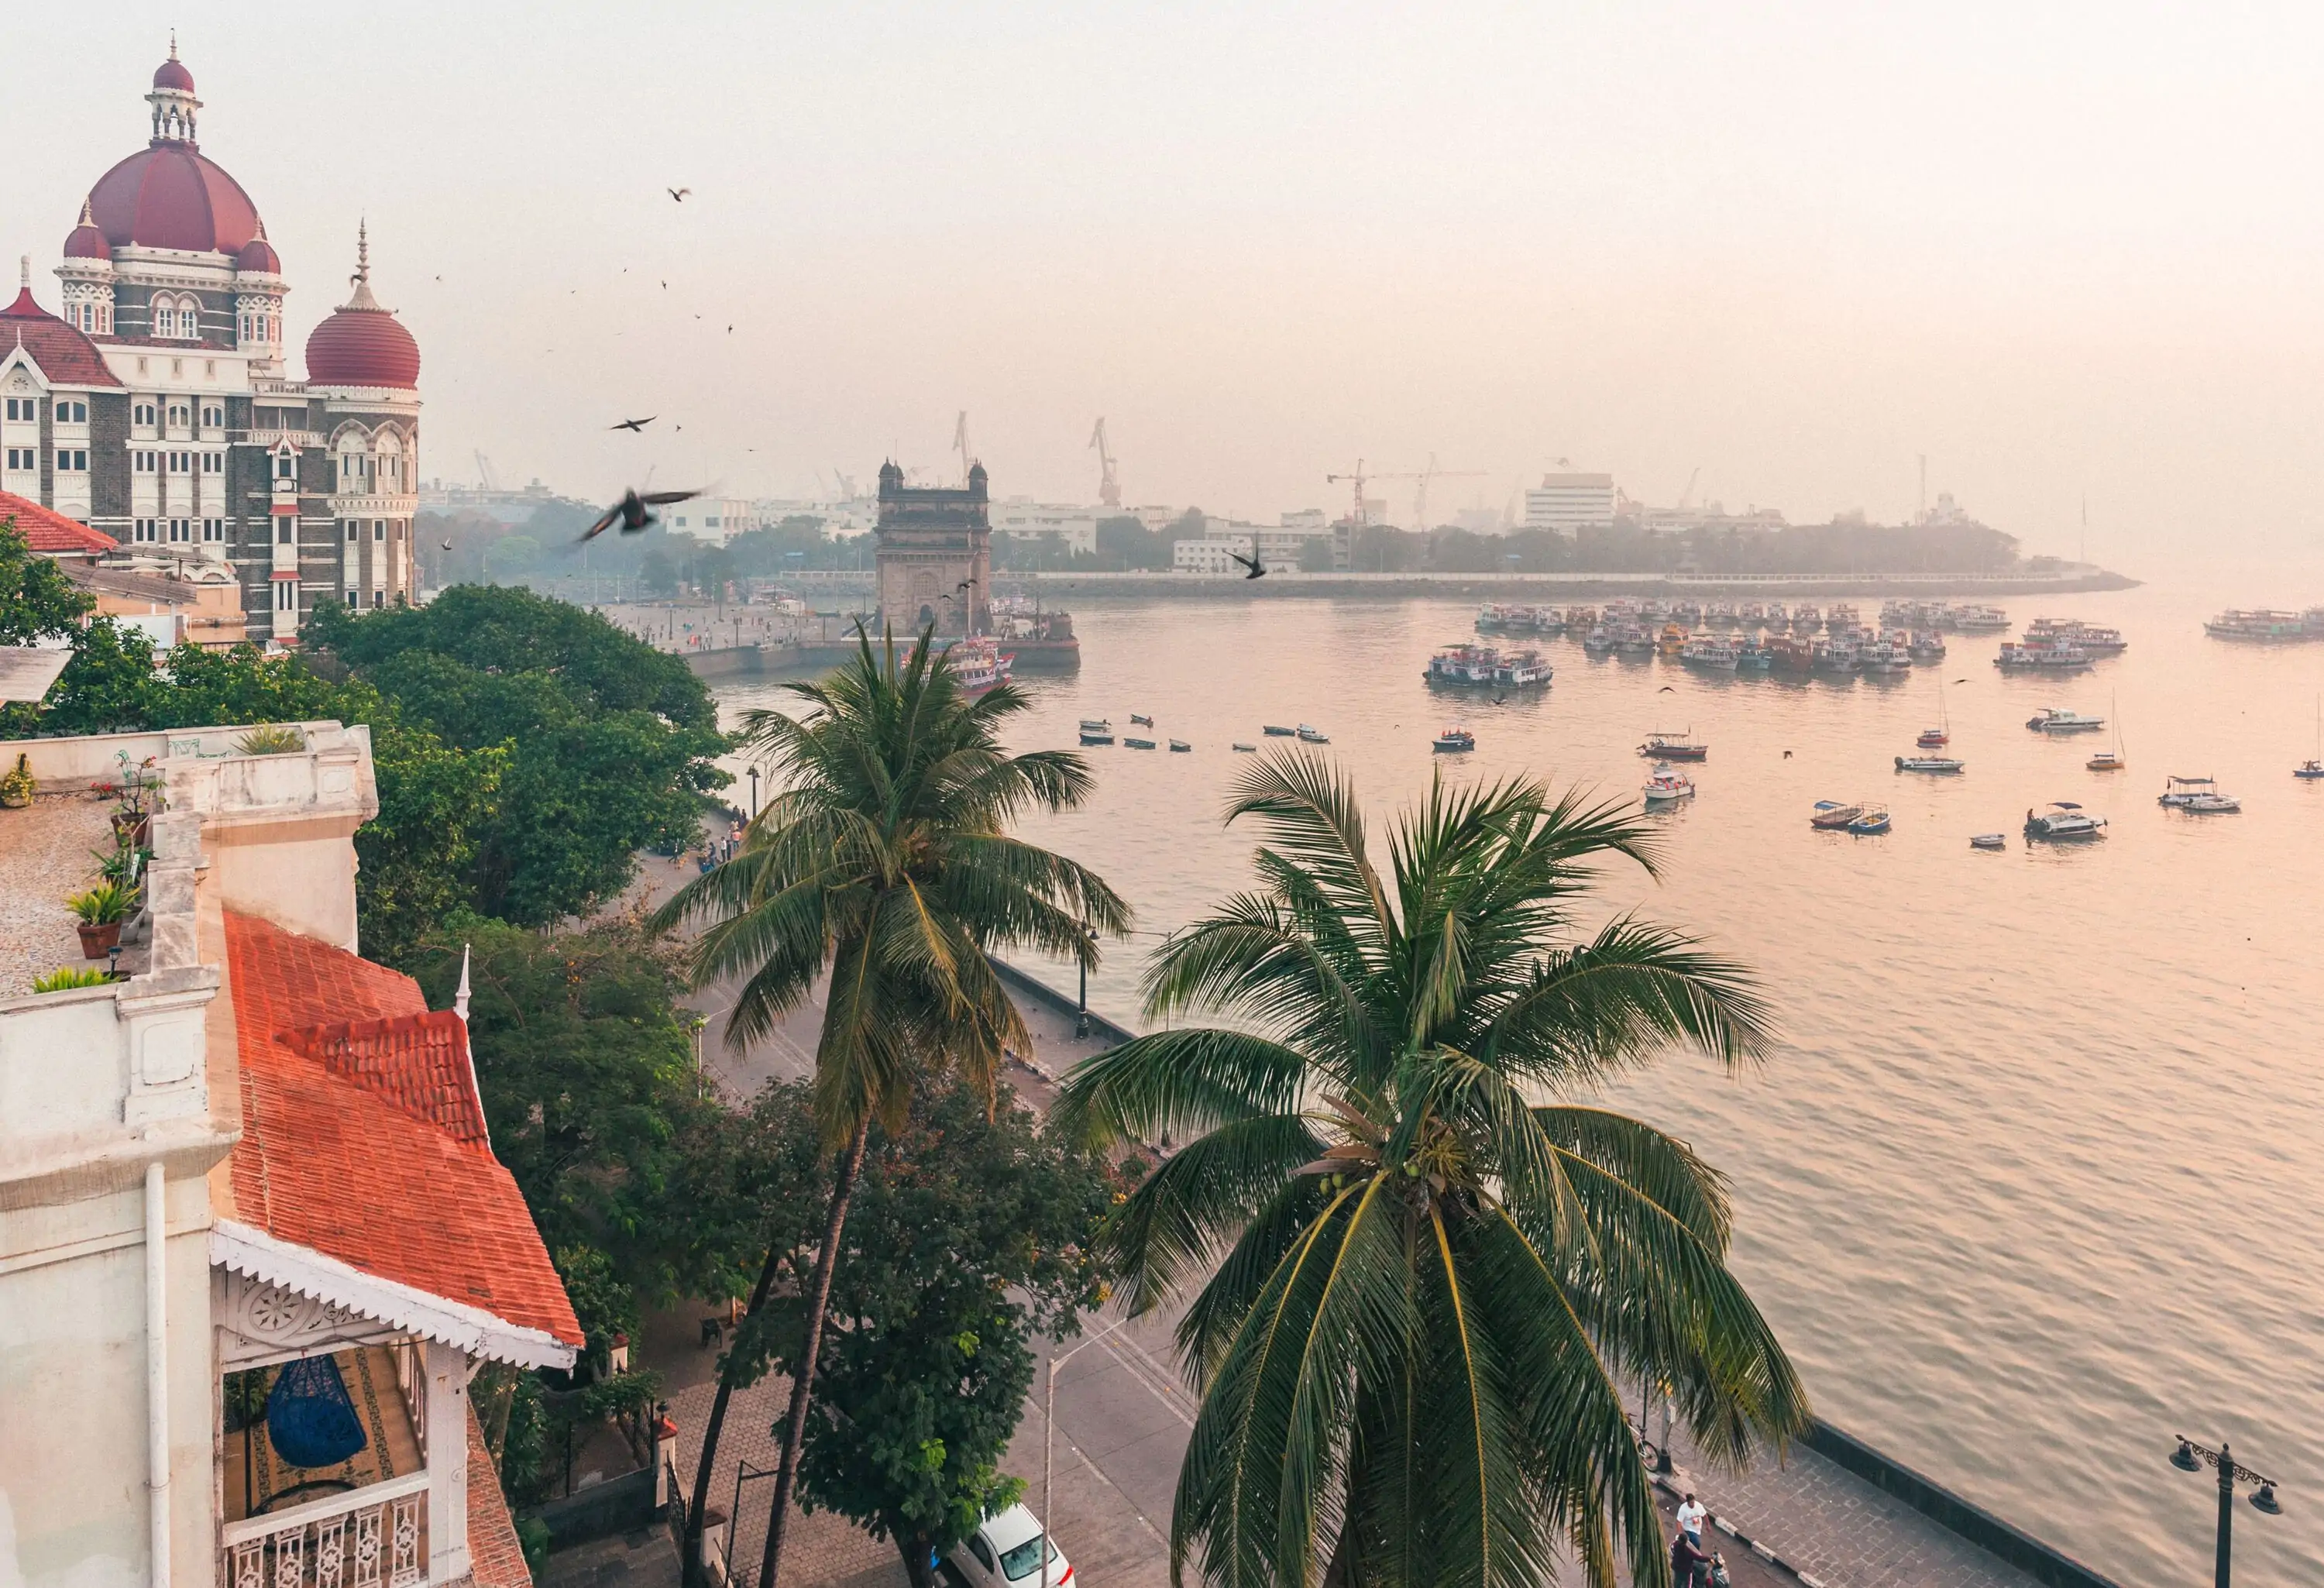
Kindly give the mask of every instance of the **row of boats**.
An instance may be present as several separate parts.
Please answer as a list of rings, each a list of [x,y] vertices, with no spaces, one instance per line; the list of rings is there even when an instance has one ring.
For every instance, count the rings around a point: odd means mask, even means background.
[[[1594,627],[1639,623],[1653,629],[1673,622],[1685,628],[1785,630],[1800,632],[1851,632],[1863,626],[1857,606],[1846,602],[1834,603],[1828,612],[1810,603],[1789,608],[1782,602],[1735,604],[1682,600],[1616,598],[1601,606],[1567,607],[1490,604],[1480,608],[1475,623],[1480,632],[1547,634],[1582,633]],[[2004,610],[1987,605],[1891,600],[1880,607],[1877,628],[1978,633],[2005,632],[2011,623]]]
[[[1112,746],[1116,742],[1116,734],[1109,718],[1085,718],[1079,721],[1079,743],[1084,746]],[[1125,733],[1119,740],[1123,748],[1151,751],[1160,747],[1155,739]],[[1167,738],[1168,752],[1180,753],[1192,752],[1191,743],[1183,739]],[[1152,716],[1133,713],[1129,719],[1132,725],[1152,729],[1154,725]]]
[[[2260,643],[2293,643],[2324,639],[2324,606],[2315,606],[2298,613],[2262,609],[2248,610],[2230,609],[2205,622],[2206,634],[2223,640]]]

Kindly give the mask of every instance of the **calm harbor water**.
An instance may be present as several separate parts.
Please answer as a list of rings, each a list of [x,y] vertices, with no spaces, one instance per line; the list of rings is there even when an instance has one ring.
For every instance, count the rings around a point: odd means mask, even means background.
[[[2238,1515],[2240,1581],[2324,1581],[2324,1106],[2314,1081],[2323,922],[2324,789],[2289,776],[2315,748],[2324,645],[2262,651],[2207,641],[2200,618],[2261,592],[2148,588],[2058,602],[2003,601],[2020,623],[2044,608],[2122,627],[2131,650],[2070,679],[2005,677],[1991,664],[2000,636],[1950,636],[1949,660],[1891,682],[1701,677],[1673,662],[1589,659],[1572,641],[1547,640],[1554,686],[1499,706],[1430,693],[1419,675],[1433,648],[1471,636],[1472,606],[1450,603],[1150,603],[1077,609],[1085,664],[1075,679],[1026,680],[1038,705],[1015,736],[1019,747],[1073,745],[1077,718],[1148,714],[1194,753],[1092,749],[1100,788],[1090,808],[1030,831],[1103,872],[1139,909],[1140,937],[1110,948],[1092,1003],[1134,1018],[1139,967],[1154,939],[1247,882],[1252,835],[1219,825],[1236,739],[1259,743],[1262,723],[1320,725],[1377,817],[1426,789],[1430,776],[1542,778],[1635,799],[1648,730],[1690,728],[1711,747],[1695,800],[1666,815],[1664,876],[1609,871],[1602,902],[1680,925],[1758,969],[1779,1004],[1784,1041],[1772,1063],[1741,1078],[1679,1057],[1614,1090],[1609,1100],[1694,1141],[1735,1183],[1738,1267],[1802,1365],[1823,1415],[2126,1583],[2199,1579],[2212,1549],[2212,1489],[2166,1464],[2174,1432],[2216,1443],[2283,1482],[2284,1516]],[[2105,843],[2030,852],[2017,836],[2028,806],[2073,799],[2111,818]],[[2086,771],[2103,734],[2050,740],[2023,726],[2045,704],[2120,720],[2128,771]],[[1941,673],[1962,777],[1899,776],[1891,762],[1935,716]],[[2187,817],[2155,806],[2166,773],[2214,775],[2246,804],[2241,816]],[[1872,839],[1809,830],[1817,799],[1886,801],[1895,830]],[[1472,755],[1432,756],[1434,731],[1458,719],[1478,733]],[[777,700],[764,685],[722,691],[729,708]],[[1971,833],[2006,831],[2005,853],[1971,852]]]

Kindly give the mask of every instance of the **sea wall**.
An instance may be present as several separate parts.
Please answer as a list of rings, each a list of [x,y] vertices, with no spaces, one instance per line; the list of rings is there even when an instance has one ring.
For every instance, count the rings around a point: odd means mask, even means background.
[[[1755,598],[1952,596],[1983,599],[2015,595],[2056,594],[2132,588],[2141,581],[2102,569],[2054,577],[1960,574],[1729,577],[1609,573],[1563,574],[1300,573],[1283,568],[1263,578],[1169,573],[1001,573],[995,576],[998,591],[1037,596],[1050,606],[1071,607],[1074,599],[1092,597],[1217,600],[1456,598],[1503,602],[1560,602],[1665,596]]]

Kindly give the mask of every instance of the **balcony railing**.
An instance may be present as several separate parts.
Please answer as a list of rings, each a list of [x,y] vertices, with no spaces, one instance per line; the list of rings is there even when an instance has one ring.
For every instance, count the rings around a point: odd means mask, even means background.
[[[426,1505],[429,1473],[422,1472],[260,1516],[226,1524],[222,1530],[222,1588],[417,1588],[427,1576]]]

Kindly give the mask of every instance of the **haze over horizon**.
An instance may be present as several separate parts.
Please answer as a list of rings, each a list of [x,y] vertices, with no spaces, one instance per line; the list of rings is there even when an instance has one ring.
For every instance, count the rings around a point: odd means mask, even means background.
[[[254,30],[221,5],[120,7],[101,29],[53,11],[18,18],[0,249],[31,255],[36,296],[55,309],[57,252],[89,186],[147,136],[143,95],[173,25],[204,103],[202,144],[254,197],[291,281],[290,346],[344,297],[358,218],[369,217],[375,286],[424,352],[422,474],[466,480],[481,448],[503,477],[600,494],[647,475],[764,495],[898,458],[941,471],[958,409],[1001,493],[1093,500],[1093,417],[1106,414],[1126,497],[1256,517],[1343,500],[1323,475],[1351,466],[1485,470],[1437,486],[1434,504],[1493,506],[1560,457],[1667,504],[1700,466],[1697,494],[1812,521],[1855,506],[1891,522],[1914,508],[1918,474],[2033,550],[2072,554],[2086,494],[2091,557],[2144,577],[2196,568],[2323,568],[2317,406],[2324,226],[2292,197],[2315,190],[2324,117],[2308,86],[2324,46],[2324,14],[1914,6],[1876,15],[1816,4],[1748,18],[1707,6],[1438,12],[1398,5],[1044,14],[981,5],[836,14],[805,8],[420,5],[374,9],[362,30]],[[665,416],[644,440],[603,430],[629,412]]]

